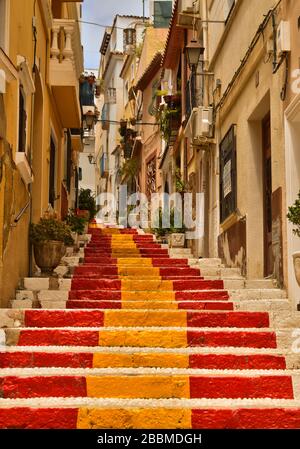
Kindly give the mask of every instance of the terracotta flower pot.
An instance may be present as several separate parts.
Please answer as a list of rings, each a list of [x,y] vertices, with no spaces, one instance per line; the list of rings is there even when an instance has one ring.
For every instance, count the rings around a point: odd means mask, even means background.
[[[293,257],[294,267],[295,276],[298,284],[300,287],[300,251],[298,251],[292,254]]]
[[[184,248],[185,242],[185,233],[172,233],[170,236],[170,246],[173,248]]]
[[[66,248],[63,242],[59,241],[51,240],[50,241],[46,241],[39,243],[34,243],[34,255],[36,264],[41,270],[42,274],[52,275],[53,271],[59,264],[66,251]]]

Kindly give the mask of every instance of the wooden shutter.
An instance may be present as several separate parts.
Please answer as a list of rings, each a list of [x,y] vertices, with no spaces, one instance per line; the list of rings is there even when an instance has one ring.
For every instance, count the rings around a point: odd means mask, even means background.
[[[26,152],[26,128],[27,116],[25,108],[25,100],[24,95],[21,89],[20,88],[19,95],[19,142],[18,151],[22,152]]]
[[[236,157],[236,138],[235,125],[233,125],[225,136],[220,145],[220,219],[221,223],[227,219],[231,214],[235,212],[237,205],[237,180]]]

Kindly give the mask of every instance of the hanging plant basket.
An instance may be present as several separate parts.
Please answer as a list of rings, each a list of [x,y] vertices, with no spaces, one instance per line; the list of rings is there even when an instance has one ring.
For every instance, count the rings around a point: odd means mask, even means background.
[[[127,143],[126,145],[125,143],[124,150],[124,158],[126,159],[130,159],[132,154],[132,145],[131,145]]]

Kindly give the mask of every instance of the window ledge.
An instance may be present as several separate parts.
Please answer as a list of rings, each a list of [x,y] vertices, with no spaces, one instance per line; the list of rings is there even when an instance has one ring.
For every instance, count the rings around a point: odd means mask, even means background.
[[[240,220],[239,215],[235,212],[234,212],[225,219],[220,225],[220,233],[224,233],[225,232]]]
[[[1,89],[0,93],[5,93],[5,83],[7,82],[11,82],[16,80],[20,77],[17,70],[13,63],[9,58],[5,52],[0,47],[0,75],[2,74],[4,77],[4,81],[2,89]]]

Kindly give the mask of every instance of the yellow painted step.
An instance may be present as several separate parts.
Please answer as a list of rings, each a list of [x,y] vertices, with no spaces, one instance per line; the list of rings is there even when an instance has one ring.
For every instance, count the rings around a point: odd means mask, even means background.
[[[135,257],[131,257],[133,258],[119,258],[117,259],[117,263],[118,267],[131,266],[139,266],[144,267],[144,266],[148,267],[152,267],[152,261],[151,259]]]
[[[87,397],[100,398],[138,398],[147,399],[186,398],[190,398],[190,389],[189,376],[160,376],[156,375],[124,376],[116,375],[118,376],[91,376],[86,378],[87,392]]]
[[[118,274],[121,275],[126,276],[130,276],[128,275],[139,277],[144,275],[148,276],[159,277],[160,275],[160,270],[159,268],[147,267],[140,267],[136,266],[138,267],[118,267]]]
[[[122,301],[122,309],[131,309],[160,310],[166,309],[167,310],[178,310],[178,303],[174,301],[151,301],[147,300],[149,301],[133,301],[129,302],[127,301]]]
[[[185,327],[187,324],[187,312],[182,310],[170,311],[148,311],[110,310],[104,311],[104,326],[109,327],[148,327]]]
[[[166,330],[156,331],[150,330],[142,330],[126,329],[112,330],[102,329],[99,333],[99,346],[128,347],[151,347],[174,348],[187,348],[187,334],[186,330],[180,330],[176,331]]]
[[[93,356],[93,368],[104,368],[108,367],[115,368],[120,368],[124,367],[129,368],[150,367],[173,368],[189,368],[189,354],[155,353],[114,353],[95,353]]]
[[[122,302],[125,301],[168,301],[175,301],[175,292],[171,291],[123,291],[121,292],[122,298]]]
[[[155,280],[144,281],[134,280],[136,281],[126,280],[122,280],[121,290],[126,291],[139,291],[137,290],[144,291],[173,291],[173,283],[172,281],[164,280],[159,280],[155,281]]]
[[[191,418],[191,410],[187,409],[172,409],[166,408],[154,409],[140,409],[136,408],[126,409],[112,409],[80,408],[78,413],[77,426],[78,429],[160,429],[189,429],[192,427]]]

